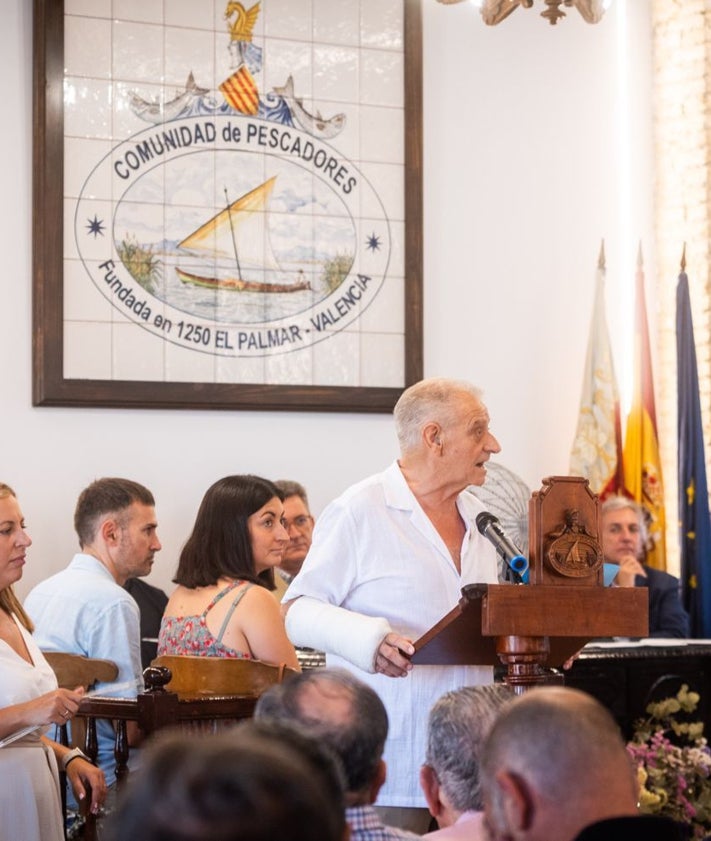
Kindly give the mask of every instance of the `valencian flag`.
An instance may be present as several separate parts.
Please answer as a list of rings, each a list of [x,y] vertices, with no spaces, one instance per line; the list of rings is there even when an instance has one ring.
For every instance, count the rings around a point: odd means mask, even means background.
[[[666,567],[665,538],[665,518],[662,475],[659,452],[648,327],[646,311],[642,254],[640,245],[637,264],[636,285],[636,306],[634,332],[634,390],[632,404],[627,420],[623,458],[626,491],[632,498],[644,506],[650,516],[649,533],[653,545],[649,547],[646,563],[663,571]]]
[[[601,246],[597,270],[594,303],[583,380],[579,419],[570,457],[570,474],[586,477],[592,491],[602,497],[623,491],[622,443],[619,396],[613,362],[605,309],[605,259],[604,242]]]
[[[259,98],[256,82],[246,65],[242,64],[237,71],[225,80],[219,87],[229,105],[241,113],[255,116],[258,112]]]
[[[697,367],[688,281],[685,271],[685,258],[682,256],[682,270],[679,276],[677,290],[677,370],[678,392],[678,474],[682,595],[684,606],[691,617],[691,637],[710,639],[711,635],[711,522],[709,510],[706,471]]]

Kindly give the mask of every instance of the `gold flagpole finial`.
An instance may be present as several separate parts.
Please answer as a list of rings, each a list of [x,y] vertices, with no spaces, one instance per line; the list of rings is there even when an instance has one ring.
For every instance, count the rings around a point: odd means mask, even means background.
[[[681,272],[685,272],[686,266],[686,242],[683,243],[683,248],[682,255],[680,263]]]
[[[602,238],[598,260],[598,269],[604,271],[606,268],[605,254],[604,245],[604,238]]]

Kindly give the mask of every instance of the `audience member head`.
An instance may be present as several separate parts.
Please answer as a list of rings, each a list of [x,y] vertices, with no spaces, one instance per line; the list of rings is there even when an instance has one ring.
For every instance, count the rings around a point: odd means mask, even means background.
[[[0,482],[0,608],[9,615],[15,614],[21,623],[29,630],[33,629],[31,621],[23,609],[13,590],[13,586],[22,576],[26,552],[32,542],[25,529],[24,518],[13,490],[9,485]]]
[[[199,736],[177,733],[157,737],[146,749],[140,768],[129,778],[129,785],[109,823],[108,832],[111,841],[214,841],[273,841],[282,837],[298,841],[344,841],[346,834],[342,779],[337,760],[314,740],[286,725],[266,728],[252,720],[215,735]]]
[[[606,562],[619,564],[625,557],[632,555],[638,560],[643,560],[648,540],[648,535],[643,508],[636,502],[626,497],[619,495],[608,496],[601,506],[602,549]]]
[[[420,781],[431,813],[441,827],[451,826],[465,812],[482,810],[479,762],[485,738],[501,708],[514,698],[511,688],[498,684],[463,688],[448,692],[436,702],[429,714],[426,761],[421,770]]]
[[[608,711],[595,699],[581,691],[563,687],[540,687],[529,691],[506,706],[495,721],[485,744],[481,760],[481,775],[487,827],[492,841],[572,841],[584,827],[604,819],[638,814],[636,777],[618,727]]]
[[[385,766],[382,755],[388,729],[387,713],[381,700],[375,691],[345,670],[326,668],[305,671],[267,690],[256,703],[255,718],[266,721],[293,721],[314,737],[332,749],[342,762],[346,778],[346,801],[348,806],[373,804],[385,779]]]
[[[314,521],[310,511],[306,490],[298,482],[286,480],[280,480],[274,483],[283,494],[284,502],[284,526],[289,536],[289,542],[284,551],[280,568],[289,575],[294,576],[300,571],[301,567],[311,545]]]
[[[189,588],[215,585],[220,578],[243,579],[261,583],[273,590],[273,568],[279,564],[288,538],[281,521],[283,516],[283,499],[281,491],[270,481],[254,475],[231,475],[218,480],[206,492],[200,505],[192,532],[182,550],[174,582]]]
[[[96,480],[81,492],[75,508],[74,523],[81,549],[94,555],[105,564],[119,584],[123,585],[128,578],[148,575],[151,570],[155,553],[162,548],[157,535],[157,524],[152,493],[141,484],[127,479],[111,477]]]
[[[414,384],[403,392],[394,408],[394,421],[401,452],[401,466],[407,473],[425,467],[428,474],[436,473],[441,482],[460,490],[472,484],[482,485],[486,477],[485,463],[491,454],[501,451],[498,442],[489,429],[489,416],[481,397],[481,391],[466,381],[441,378],[429,378]]]

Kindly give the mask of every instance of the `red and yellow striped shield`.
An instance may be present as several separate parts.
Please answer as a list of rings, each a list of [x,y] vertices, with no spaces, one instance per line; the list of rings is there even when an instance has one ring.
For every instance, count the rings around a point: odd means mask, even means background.
[[[258,105],[259,99],[257,86],[253,77],[245,65],[243,63],[236,72],[229,77],[220,85],[220,89],[229,105],[239,112],[250,115],[256,115],[258,111]]]

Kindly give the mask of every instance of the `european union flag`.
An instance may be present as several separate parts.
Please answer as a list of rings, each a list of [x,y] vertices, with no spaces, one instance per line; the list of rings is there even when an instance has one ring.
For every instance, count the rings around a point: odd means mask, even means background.
[[[678,468],[682,598],[691,620],[691,637],[711,639],[711,520],[709,510],[698,378],[688,281],[686,273],[682,270],[677,285],[677,360],[678,382]]]

